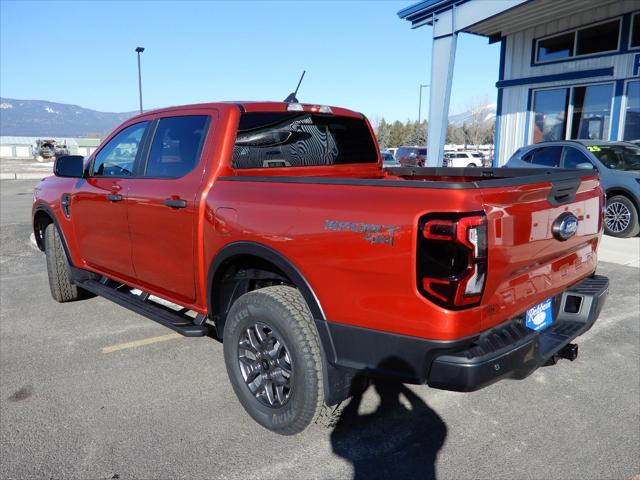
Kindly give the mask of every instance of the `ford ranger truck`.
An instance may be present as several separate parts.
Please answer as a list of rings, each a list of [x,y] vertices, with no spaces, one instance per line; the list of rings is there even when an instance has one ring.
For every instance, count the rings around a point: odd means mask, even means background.
[[[608,290],[608,278],[596,274],[597,248],[602,232],[603,193],[594,171],[549,169],[413,168],[383,169],[374,133],[364,115],[341,108],[296,103],[244,102],[181,106],[144,113],[121,124],[90,157],[67,156],[56,159],[54,174],[36,185],[32,222],[38,246],[45,252],[51,293],[58,303],[99,295],[189,337],[208,335],[222,341],[228,377],[241,404],[259,424],[282,435],[300,433],[326,408],[347,399],[362,376],[381,375],[446,390],[473,391],[505,378],[522,379],[540,366],[578,355],[574,339],[588,330],[598,317]],[[204,359],[193,368],[216,368]]]

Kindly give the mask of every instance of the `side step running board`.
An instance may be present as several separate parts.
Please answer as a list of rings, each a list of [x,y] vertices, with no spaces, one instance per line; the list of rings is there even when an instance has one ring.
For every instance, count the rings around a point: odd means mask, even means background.
[[[147,300],[148,294],[137,295],[108,286],[98,281],[89,279],[76,283],[79,287],[105,298],[163,325],[187,337],[192,337],[205,336],[208,332],[208,326],[203,322],[201,322],[202,316],[198,315],[195,319],[176,311],[174,311],[157,303]],[[194,321],[200,323],[198,326]]]

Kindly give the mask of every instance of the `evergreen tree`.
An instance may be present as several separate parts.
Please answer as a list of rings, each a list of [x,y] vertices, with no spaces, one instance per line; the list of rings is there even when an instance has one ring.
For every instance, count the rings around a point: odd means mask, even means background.
[[[390,129],[389,136],[389,147],[398,147],[403,145],[405,141],[406,137],[406,126],[399,121],[395,121]]]
[[[378,143],[381,149],[384,149],[390,147],[390,139],[391,125],[382,118],[379,123],[377,128],[377,132],[376,132]]]

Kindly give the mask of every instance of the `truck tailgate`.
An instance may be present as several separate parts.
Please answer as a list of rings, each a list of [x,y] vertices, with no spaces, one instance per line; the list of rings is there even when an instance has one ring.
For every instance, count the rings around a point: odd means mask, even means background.
[[[483,328],[488,328],[522,313],[527,309],[555,295],[593,272],[597,263],[596,251],[601,229],[602,192],[597,178],[593,177],[554,183],[550,182],[538,183],[516,187],[483,189],[482,196],[488,221],[488,272],[483,299],[485,307],[482,323]],[[558,218],[567,211],[578,218],[577,232],[568,239],[562,240],[553,235],[553,225],[559,223]]]

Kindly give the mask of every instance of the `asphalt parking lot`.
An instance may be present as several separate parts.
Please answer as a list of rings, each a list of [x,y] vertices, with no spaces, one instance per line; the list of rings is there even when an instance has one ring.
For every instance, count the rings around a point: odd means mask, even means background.
[[[542,368],[523,381],[504,381],[474,393],[463,394],[433,390],[423,386],[399,387],[384,382],[369,388],[362,397],[343,408],[334,425],[315,425],[295,438],[275,435],[255,424],[237,402],[225,372],[221,344],[207,338],[190,339],[177,336],[153,322],[100,298],[64,305],[54,303],[49,293],[44,256],[29,243],[32,181],[0,181],[0,478],[74,478],[78,479],[179,478],[394,478],[493,479],[629,479],[640,472],[640,269],[602,261],[597,270],[611,279],[610,297],[595,327],[579,339],[580,355],[576,362],[560,361],[556,366]]]

